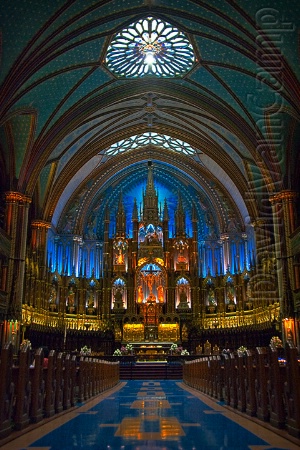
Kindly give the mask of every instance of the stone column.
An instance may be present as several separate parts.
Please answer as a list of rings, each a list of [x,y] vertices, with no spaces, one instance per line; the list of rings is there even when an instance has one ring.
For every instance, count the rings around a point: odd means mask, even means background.
[[[230,267],[230,261],[229,242],[229,235],[226,233],[222,233],[220,236],[220,240],[221,240],[223,244],[222,246],[223,252],[222,250],[223,257],[223,261],[224,273],[226,273]]]
[[[26,246],[27,240],[28,214],[29,206],[31,202],[31,198],[19,192],[6,192],[5,195],[6,206],[5,217],[5,230],[12,240],[8,269],[8,289],[9,294],[8,315],[8,319],[21,321],[22,317],[22,309],[23,291],[25,267]]]
[[[274,232],[277,266],[277,273],[280,272],[281,276],[279,290],[282,307],[281,312],[283,317],[293,317],[294,315],[293,289],[295,286],[295,282],[293,260],[290,241],[290,236],[295,229],[295,219],[296,213],[295,204],[297,196],[297,193],[289,190],[285,190],[270,197],[270,201],[272,206],[275,234]]]
[[[253,221],[252,225],[253,225],[255,234],[256,250],[256,262],[253,261],[254,267],[252,278],[251,276],[253,291],[253,299],[256,307],[262,306],[266,306],[268,300],[271,296],[273,301],[279,301],[280,296],[278,293],[278,288],[279,284],[277,279],[274,280],[272,265],[275,257],[274,242],[274,225],[271,212],[269,216],[260,217]],[[272,284],[272,291],[270,287]]]
[[[33,260],[38,264],[40,276],[38,280],[33,280],[35,285],[36,293],[35,291],[36,298],[35,305],[44,307],[48,309],[48,305],[46,303],[49,297],[49,288],[46,283],[47,279],[46,272],[47,263],[46,259],[47,251],[47,235],[48,231],[51,226],[51,223],[41,220],[33,220],[31,223],[32,234],[31,241],[31,248]]]

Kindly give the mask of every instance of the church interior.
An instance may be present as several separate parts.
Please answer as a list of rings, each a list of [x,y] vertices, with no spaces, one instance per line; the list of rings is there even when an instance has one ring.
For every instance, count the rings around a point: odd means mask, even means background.
[[[33,349],[41,347],[78,355],[84,345],[97,357],[110,357],[126,347],[140,360],[165,360],[173,343],[189,356],[205,354],[208,345],[217,352],[267,346],[274,337],[300,350],[300,106],[299,31],[300,4],[294,0],[283,1],[137,0],[37,1],[6,0],[1,4],[0,165],[0,340],[2,348],[10,342],[16,359],[22,343],[29,342]]]
[[[53,346],[74,351],[86,342],[94,352],[110,354],[124,342],[180,342],[191,354],[208,340],[219,348],[266,345],[274,334],[285,341],[289,336],[299,348],[299,241],[299,46],[294,3],[273,9],[254,2],[248,8],[231,1],[217,7],[205,2],[134,2],[126,9],[113,2],[68,5],[64,2],[42,4],[33,1],[28,9],[20,2],[3,10],[1,64],[1,194],[0,295],[1,343],[12,341],[16,351],[23,339],[28,339],[35,345]]]

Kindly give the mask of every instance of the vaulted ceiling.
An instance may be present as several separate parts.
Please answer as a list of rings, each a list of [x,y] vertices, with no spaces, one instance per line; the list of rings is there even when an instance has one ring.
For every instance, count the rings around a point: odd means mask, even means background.
[[[299,39],[300,2],[295,0],[255,0],[248,2],[229,0],[130,0],[76,0],[43,1],[39,0],[2,0],[0,7],[1,24],[0,121],[0,191],[15,190],[32,196],[31,217],[51,222],[58,231],[81,234],[87,233],[87,224],[94,220],[99,224],[103,222],[104,207],[116,208],[121,190],[129,209],[133,198],[139,195],[146,179],[147,161],[153,160],[155,180],[164,197],[170,201],[181,191],[186,209],[190,211],[194,202],[201,230],[211,220],[217,233],[226,231],[229,220],[234,216],[241,228],[265,214],[265,200],[273,193],[286,189],[300,190],[299,125],[300,94]],[[191,70],[182,77],[159,77],[151,75],[140,78],[117,77],[108,68],[105,61],[107,48],[117,32],[148,15],[172,24],[187,35],[194,49],[196,60]],[[115,143],[149,132],[169,136],[190,145],[195,150],[192,155],[159,145],[130,146],[116,155],[107,154],[107,150]]]

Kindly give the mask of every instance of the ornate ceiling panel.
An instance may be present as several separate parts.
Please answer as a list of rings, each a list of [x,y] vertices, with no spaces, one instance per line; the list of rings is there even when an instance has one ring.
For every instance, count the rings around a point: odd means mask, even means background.
[[[141,187],[145,161],[153,159],[156,165],[158,183],[162,192],[171,197],[175,190],[185,192],[186,207],[191,210],[192,199],[196,202],[199,225],[205,228],[205,206],[213,211],[216,231],[226,228],[226,222],[234,213],[243,225],[261,214],[261,197],[287,188],[299,191],[299,107],[300,103],[299,74],[299,28],[300,6],[297,0],[254,1],[250,2],[232,1],[191,0],[101,1],[76,1],[58,0],[54,2],[5,0],[0,4],[2,41],[0,83],[0,147],[2,167],[1,191],[14,189],[35,197],[35,209],[42,219],[52,221],[54,226],[62,227],[63,215],[79,203],[83,214],[79,218],[73,213],[72,222],[77,232],[87,233],[87,225],[93,214],[101,221],[101,213],[95,213],[98,204],[108,205],[114,210],[121,187],[130,197]],[[187,72],[173,78],[148,75],[136,79],[120,78],[106,67],[106,52],[115,36],[131,24],[149,16],[171,24],[187,36],[195,54],[195,60]],[[199,151],[197,155],[177,155],[165,149],[130,149],[122,155],[108,156],[107,150],[119,141],[149,131],[181,140]]]

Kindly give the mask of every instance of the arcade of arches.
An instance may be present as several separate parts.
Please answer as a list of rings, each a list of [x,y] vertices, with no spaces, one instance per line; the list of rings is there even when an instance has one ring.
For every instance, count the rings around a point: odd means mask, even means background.
[[[132,1],[125,11],[117,2],[56,2],[43,5],[33,0],[31,13],[38,19],[26,22],[21,1],[14,9],[7,2],[3,27],[0,128],[0,190],[2,196],[0,226],[0,309],[1,343],[12,341],[17,352],[22,339],[28,338],[34,347],[39,345],[74,351],[87,344],[96,353],[108,355],[125,343],[179,343],[192,354],[207,341],[221,348],[251,347],[268,344],[273,335],[290,340],[299,348],[300,291],[299,120],[300,115],[298,51],[298,2],[263,8],[258,0],[242,6],[230,1],[214,7],[209,1],[155,2]],[[12,35],[26,28],[12,52]]]

